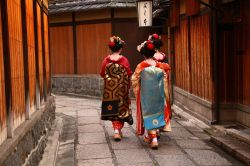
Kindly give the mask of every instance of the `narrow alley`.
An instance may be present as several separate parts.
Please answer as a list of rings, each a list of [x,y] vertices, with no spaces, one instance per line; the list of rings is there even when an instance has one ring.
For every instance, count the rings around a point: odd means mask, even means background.
[[[154,150],[150,149],[147,144],[143,142],[142,137],[135,135],[135,122],[133,126],[126,124],[122,131],[124,136],[120,142],[113,141],[113,129],[110,121],[100,121],[100,110],[101,100],[97,99],[63,96],[56,96],[56,120],[49,137],[47,146],[42,160],[39,166],[46,166],[54,164],[58,166],[72,166],[76,165],[81,166],[89,165],[94,166],[98,165],[117,166],[133,165],[146,166],[156,165],[161,166],[165,165],[169,166],[176,165],[188,166],[197,165],[236,165],[238,166],[243,165],[231,157],[210,142],[210,137],[201,129],[193,123],[174,114],[172,121],[172,132],[162,133],[159,142],[159,150]],[[135,104],[132,100],[132,110],[135,115]],[[134,120],[136,119],[134,114]]]

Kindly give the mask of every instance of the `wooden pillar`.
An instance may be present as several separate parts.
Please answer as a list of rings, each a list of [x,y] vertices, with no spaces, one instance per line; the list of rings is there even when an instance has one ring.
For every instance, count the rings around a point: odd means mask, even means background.
[[[14,128],[14,124],[13,115],[11,108],[12,98],[12,91],[11,74],[10,57],[9,42],[8,19],[7,4],[7,0],[2,0],[0,1],[1,5],[1,9],[2,23],[3,41],[3,49],[4,57],[3,55],[4,62],[4,66],[5,84],[5,91],[6,101],[7,119],[7,136],[10,138],[12,138],[14,133],[13,128]]]
[[[171,49],[172,51],[171,45],[173,41],[171,37],[172,37],[171,31],[171,27],[169,25],[168,27],[168,31],[167,29],[168,35],[167,34],[168,40],[168,44],[167,42],[168,46],[168,62],[170,66],[171,70],[171,72],[169,74],[169,83],[171,84],[170,89],[171,93],[170,94],[170,101],[172,106],[174,98],[173,91],[173,72],[174,74],[173,67],[172,58]]]
[[[33,6],[34,16],[34,30],[35,46],[35,58],[36,64],[35,62],[36,66],[36,109],[39,109],[41,104],[40,99],[40,95],[39,78],[39,64],[38,47],[38,38],[37,21],[37,11],[36,4],[37,4],[36,0],[34,0]]]
[[[44,21],[44,30],[45,28],[47,29],[47,33],[43,35],[48,37],[45,37],[45,42],[47,42],[48,48],[47,49],[49,50],[44,50],[46,51],[44,52],[49,51],[47,52],[48,56],[46,55],[47,60],[49,64],[48,63],[49,67],[49,68],[47,72],[50,72],[48,73],[48,77],[49,77],[47,81],[48,81],[47,90],[47,96],[50,96],[51,94],[51,64],[50,49],[50,44],[49,40],[50,42],[49,29],[48,13],[48,11],[45,11],[46,10],[44,7],[44,15],[47,18],[45,23],[45,20],[42,21]],[[47,26],[46,28],[45,26],[46,24]],[[47,38],[47,41],[46,40]],[[47,73],[46,74],[47,76]]]
[[[49,79],[50,77],[49,83],[50,87],[49,88],[49,95],[51,95],[52,89],[52,85],[51,81],[52,77],[52,71],[51,67],[52,69],[51,64],[51,56],[50,41],[50,35],[51,37],[49,26],[49,19],[47,19],[48,23],[47,26],[48,24],[48,41],[49,49],[48,47],[49,51]]]
[[[42,49],[43,65],[43,80],[44,84],[43,82],[44,87],[43,85],[44,89],[43,87],[44,100],[46,103],[47,99],[47,88],[46,73],[46,66],[45,55],[46,57],[45,52],[45,45],[44,30],[44,19],[43,10],[41,10],[41,24],[42,40]]]
[[[29,84],[29,63],[28,52],[27,29],[26,11],[26,1],[21,1],[21,5],[22,23],[22,29],[23,47],[23,53],[24,71],[25,89],[25,98],[26,110],[26,114],[25,112],[26,119],[30,119],[30,101]]]

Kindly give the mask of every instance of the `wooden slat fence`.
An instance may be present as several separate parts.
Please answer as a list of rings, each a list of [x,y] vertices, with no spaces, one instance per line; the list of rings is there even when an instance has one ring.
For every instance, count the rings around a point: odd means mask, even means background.
[[[180,26],[175,29],[174,35],[175,65],[175,71],[176,85],[182,89],[200,97],[209,101],[212,101],[213,97],[212,81],[211,72],[210,35],[210,14],[205,15],[193,17],[190,20],[190,24],[188,19],[184,19],[180,20]]]
[[[180,26],[179,28],[175,30],[174,36],[175,52],[175,70],[176,86],[180,87],[180,88],[190,92],[190,78],[189,67],[188,48],[188,22],[186,19],[180,21]]]
[[[190,41],[191,47],[191,63],[192,83],[191,92],[196,95],[202,98],[207,100],[212,101],[213,95],[212,81],[211,68],[211,58],[210,33],[210,13],[199,17],[195,17],[190,20],[190,27],[191,43]]]
[[[14,125],[14,129],[16,128],[24,121],[25,117],[25,98],[24,77],[24,73],[23,52],[22,30],[21,9],[21,0],[17,0],[13,1],[7,1],[8,22],[9,30],[9,44],[11,69],[12,101],[12,106],[11,110],[13,113]]]
[[[36,90],[36,58],[38,58],[39,70],[39,84],[42,96],[44,95],[43,90],[43,71],[42,42],[45,44],[46,78],[46,82],[49,86],[50,81],[50,77],[49,73],[50,69],[48,31],[48,20],[47,15],[44,16],[44,20],[40,20],[43,13],[38,3],[32,0],[28,0],[24,1],[20,0],[4,0],[0,2],[0,145],[8,137],[6,136],[12,137],[18,127],[25,121],[25,117],[29,118],[30,114],[36,110]],[[38,38],[38,56],[36,53],[36,35]],[[26,105],[25,97],[30,100],[30,105]],[[45,25],[43,31],[41,28],[42,21],[43,21]],[[44,41],[42,41],[42,31],[45,33]],[[28,71],[27,75],[24,74],[24,69]],[[34,6],[38,13],[34,13]],[[23,78],[27,77],[28,82]],[[37,28],[38,34],[35,33]],[[33,16],[37,14],[37,18]],[[37,19],[37,23],[33,21]],[[9,72],[11,74],[4,75]],[[28,58],[24,59],[27,55]],[[25,67],[24,64],[28,64]],[[8,109],[8,115],[6,114]]]

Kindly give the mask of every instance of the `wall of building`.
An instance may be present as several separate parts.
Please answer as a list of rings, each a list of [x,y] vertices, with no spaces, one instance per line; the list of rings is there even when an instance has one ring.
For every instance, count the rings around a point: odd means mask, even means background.
[[[247,126],[250,126],[250,85],[250,57],[250,46],[249,34],[250,24],[250,19],[249,12],[250,2],[245,0],[241,1],[236,1],[224,4],[220,4],[221,9],[224,13],[223,17],[219,20],[218,31],[218,65],[219,69],[218,71],[220,80],[219,81],[219,96],[221,112],[221,120],[225,121],[234,120],[239,122]]]
[[[52,75],[65,74],[99,74],[102,60],[111,53],[107,45],[110,35],[118,35],[126,42],[122,54],[128,58],[131,64],[133,70],[139,62],[143,60],[143,57],[139,55],[136,50],[136,46],[147,39],[149,34],[156,32],[161,32],[156,28],[138,28],[136,8],[125,8],[121,9],[103,9],[70,13],[62,13],[50,15],[50,33],[52,65]]]
[[[244,125],[249,126],[250,109],[249,105],[250,99],[249,94],[249,62],[249,12],[247,9],[250,5],[246,0],[221,3],[219,0],[215,5],[223,12],[217,13],[218,17],[212,16],[212,10],[196,1],[179,0],[174,2],[171,11],[172,18],[171,23],[174,35],[173,41],[174,45],[174,65],[175,83],[174,94],[175,104],[192,114],[209,123],[216,121],[224,122],[225,121],[238,122]],[[213,18],[216,19],[216,25],[212,25]]]
[[[176,104],[192,114],[201,118],[208,123],[216,119],[213,109],[214,97],[214,85],[212,69],[213,65],[211,49],[212,49],[211,40],[211,11],[207,8],[199,4],[199,1],[193,1],[179,0],[181,1],[176,1],[171,12],[174,19],[172,23],[173,35],[173,48],[174,52],[173,56],[174,60],[173,69],[175,80],[174,96],[175,104]]]
[[[51,91],[50,84],[50,65],[49,48],[48,17],[45,1],[21,0],[2,0],[0,3],[0,86],[0,165],[22,165],[27,161],[29,164],[31,158],[41,153],[45,146],[46,140],[45,131],[49,130],[50,126],[55,118],[54,111],[55,111],[54,100],[50,95]],[[37,165],[39,158],[34,163],[32,162],[28,165]]]

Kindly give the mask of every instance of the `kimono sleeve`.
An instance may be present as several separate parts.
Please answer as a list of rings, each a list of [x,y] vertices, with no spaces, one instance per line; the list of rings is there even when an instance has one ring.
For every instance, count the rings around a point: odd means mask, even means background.
[[[100,74],[102,78],[103,77],[105,76],[105,70],[107,63],[108,63],[107,58],[105,58],[102,63],[101,68]]]
[[[142,70],[140,66],[141,65],[137,65],[137,66],[134,73],[133,74],[131,79],[133,91],[135,95],[136,96],[137,96],[140,86],[140,75]]]
[[[123,57],[122,65],[126,68],[127,72],[129,77],[131,77],[132,73],[132,71],[130,67],[130,64],[127,58]]]

